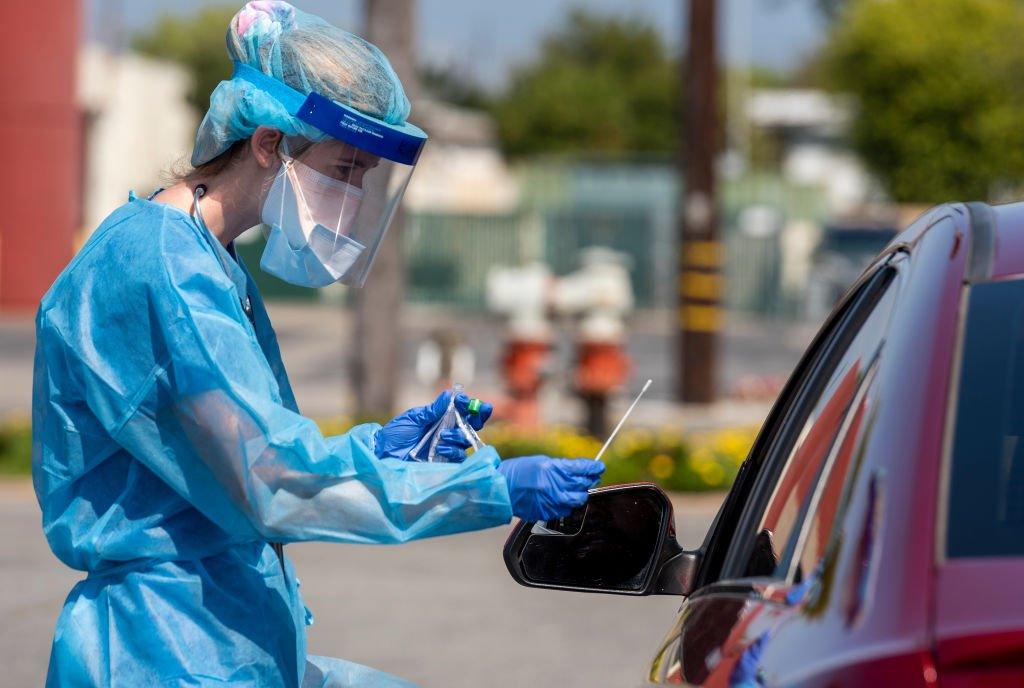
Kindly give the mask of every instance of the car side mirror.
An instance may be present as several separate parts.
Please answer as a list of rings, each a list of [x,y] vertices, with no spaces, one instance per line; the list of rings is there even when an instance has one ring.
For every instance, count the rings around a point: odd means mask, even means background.
[[[504,560],[511,575],[521,586],[630,595],[668,594],[688,595],[692,590],[701,553],[684,551],[676,540],[673,509],[668,496],[655,484],[642,483],[607,487],[590,491],[588,502],[567,517],[545,523],[518,522],[507,541],[504,550]]]

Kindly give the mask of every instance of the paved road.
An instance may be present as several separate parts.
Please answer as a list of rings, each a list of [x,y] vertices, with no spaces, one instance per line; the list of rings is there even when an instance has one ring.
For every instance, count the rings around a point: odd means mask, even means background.
[[[679,600],[672,597],[635,598],[532,590],[515,585],[504,569],[500,552],[508,529],[499,529],[395,547],[340,546],[316,543],[288,546],[303,583],[303,592],[317,619],[310,631],[310,652],[345,657],[413,679],[425,688],[516,687],[589,688],[637,685],[657,644],[672,622]],[[45,671],[53,625],[66,594],[80,575],[57,563],[42,540],[37,509],[27,485],[0,484],[0,614],[0,666],[4,666],[3,686],[41,686]],[[717,498],[704,496],[677,499],[677,519],[684,546],[698,545],[717,508]]]

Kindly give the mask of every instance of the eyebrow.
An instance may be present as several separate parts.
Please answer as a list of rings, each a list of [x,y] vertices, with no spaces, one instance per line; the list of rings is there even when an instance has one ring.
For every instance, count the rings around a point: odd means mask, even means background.
[[[369,169],[371,167],[375,166],[379,161],[379,159],[371,159],[358,155],[351,158],[346,158],[336,163],[336,166],[356,166]]]

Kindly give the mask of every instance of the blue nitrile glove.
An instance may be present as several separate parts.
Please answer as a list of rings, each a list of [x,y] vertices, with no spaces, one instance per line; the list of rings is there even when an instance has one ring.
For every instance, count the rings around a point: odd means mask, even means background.
[[[588,495],[587,490],[596,485],[605,468],[603,462],[586,459],[566,459],[543,456],[528,456],[501,461],[498,469],[505,478],[508,486],[513,514],[525,521],[534,522],[564,517],[586,502]]]
[[[380,458],[391,458],[406,459],[408,454],[431,428],[442,418],[449,404],[452,392],[446,389],[430,405],[412,408],[401,414],[377,431],[374,444],[375,454]],[[471,445],[461,432],[455,428],[442,432],[437,449],[438,453],[450,462],[460,462],[465,459],[467,450]],[[470,398],[464,394],[459,394],[455,401],[456,408],[474,430],[480,430],[493,412],[493,405],[482,402],[476,413],[470,413],[469,408]]]

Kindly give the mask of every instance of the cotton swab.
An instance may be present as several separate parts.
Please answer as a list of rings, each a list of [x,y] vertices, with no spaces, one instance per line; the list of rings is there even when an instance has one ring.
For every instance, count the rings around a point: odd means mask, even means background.
[[[628,418],[643,395],[652,384],[652,380],[648,379],[646,383],[640,392],[626,411],[600,450],[594,458],[595,461],[600,459],[603,454],[610,445]],[[531,534],[554,535],[565,535],[565,533],[548,529],[546,521],[536,521],[531,530]]]
[[[624,414],[600,450],[594,458],[595,461],[600,459],[603,454],[609,447],[624,424],[644,394],[652,384],[652,380],[648,379],[640,392]]]

